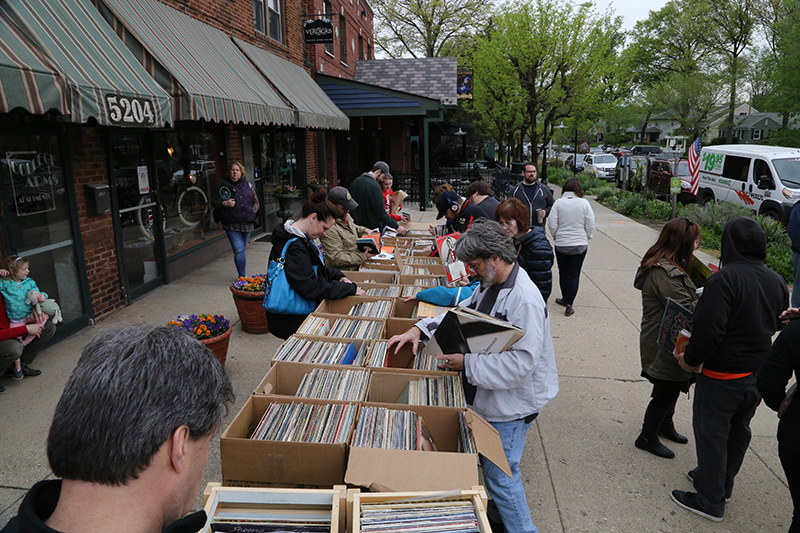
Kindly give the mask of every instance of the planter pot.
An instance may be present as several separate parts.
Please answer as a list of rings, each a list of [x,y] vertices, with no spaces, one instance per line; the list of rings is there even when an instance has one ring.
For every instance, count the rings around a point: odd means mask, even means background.
[[[327,189],[329,185],[325,184],[309,184],[308,187],[314,192],[320,189]]]
[[[278,200],[280,208],[277,214],[279,217],[285,221],[291,218],[293,214],[292,206],[296,201],[300,200],[300,195],[282,194],[274,194],[274,197]]]
[[[260,334],[269,332],[269,328],[263,306],[264,292],[251,292],[241,291],[230,287],[231,292],[240,318],[243,331],[253,334]]]
[[[201,339],[200,341],[212,351],[224,368],[226,360],[232,328],[228,328],[226,332],[216,337],[208,339]]]

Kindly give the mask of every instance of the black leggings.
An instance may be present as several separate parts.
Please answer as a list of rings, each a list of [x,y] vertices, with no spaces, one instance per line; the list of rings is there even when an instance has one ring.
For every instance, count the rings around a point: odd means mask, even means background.
[[[651,395],[652,399],[650,403],[655,407],[666,409],[673,409],[682,390],[686,385],[682,382],[675,382],[651,379],[653,385],[653,389]]]

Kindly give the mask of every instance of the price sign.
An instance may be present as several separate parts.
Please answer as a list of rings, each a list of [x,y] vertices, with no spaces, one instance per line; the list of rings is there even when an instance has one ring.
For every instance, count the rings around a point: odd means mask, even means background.
[[[106,111],[110,122],[117,125],[144,126],[154,125],[155,121],[154,105],[152,100],[138,97],[129,97],[112,94],[105,95]]]
[[[678,176],[672,176],[670,179],[670,194],[679,194],[681,191],[681,178]]]

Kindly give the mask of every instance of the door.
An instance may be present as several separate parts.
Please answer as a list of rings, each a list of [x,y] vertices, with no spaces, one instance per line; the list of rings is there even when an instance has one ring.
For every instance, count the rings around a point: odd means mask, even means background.
[[[127,133],[110,135],[110,180],[112,189],[115,221],[115,233],[124,289],[130,302],[164,283],[164,255],[159,245],[163,240],[163,222],[153,178],[152,165],[147,154],[144,133]]]

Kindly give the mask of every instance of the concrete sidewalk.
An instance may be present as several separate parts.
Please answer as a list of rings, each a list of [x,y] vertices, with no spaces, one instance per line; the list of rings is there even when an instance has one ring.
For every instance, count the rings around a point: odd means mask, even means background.
[[[560,392],[531,427],[522,464],[528,498],[534,522],[543,533],[563,531],[715,531],[786,531],[791,521],[792,503],[777,453],[776,431],[778,419],[762,404],[752,423],[753,439],[723,521],[716,524],[679,508],[669,497],[671,489],[692,490],[685,474],[696,465],[691,426],[691,401],[684,394],[679,401],[675,418],[677,428],[691,439],[688,445],[669,444],[677,458],[664,460],[634,447],[651,387],[640,375],[638,340],[641,311],[641,295],[631,284],[643,252],[656,240],[657,230],[641,225],[592,201],[598,228],[589,248],[573,317],[565,317],[561,306],[551,305],[551,325],[560,376]],[[43,370],[42,376],[18,381],[2,378],[7,391],[0,399],[0,528],[15,514],[22,497],[35,482],[51,476],[45,451],[45,442],[54,407],[84,345],[97,331],[124,323],[164,324],[176,314],[206,312],[226,315],[235,324],[226,366],[238,397],[225,422],[226,426],[268,370],[270,360],[281,341],[270,334],[252,335],[242,332],[228,286],[236,276],[231,256],[226,256],[182,279],[161,288],[91,328],[86,329],[42,353],[34,366]],[[248,273],[265,271],[270,245],[254,241],[248,249]],[[218,438],[212,445],[204,482],[221,480]],[[434,222],[436,212],[412,210],[414,221]],[[554,292],[550,302],[560,295],[554,266]]]

